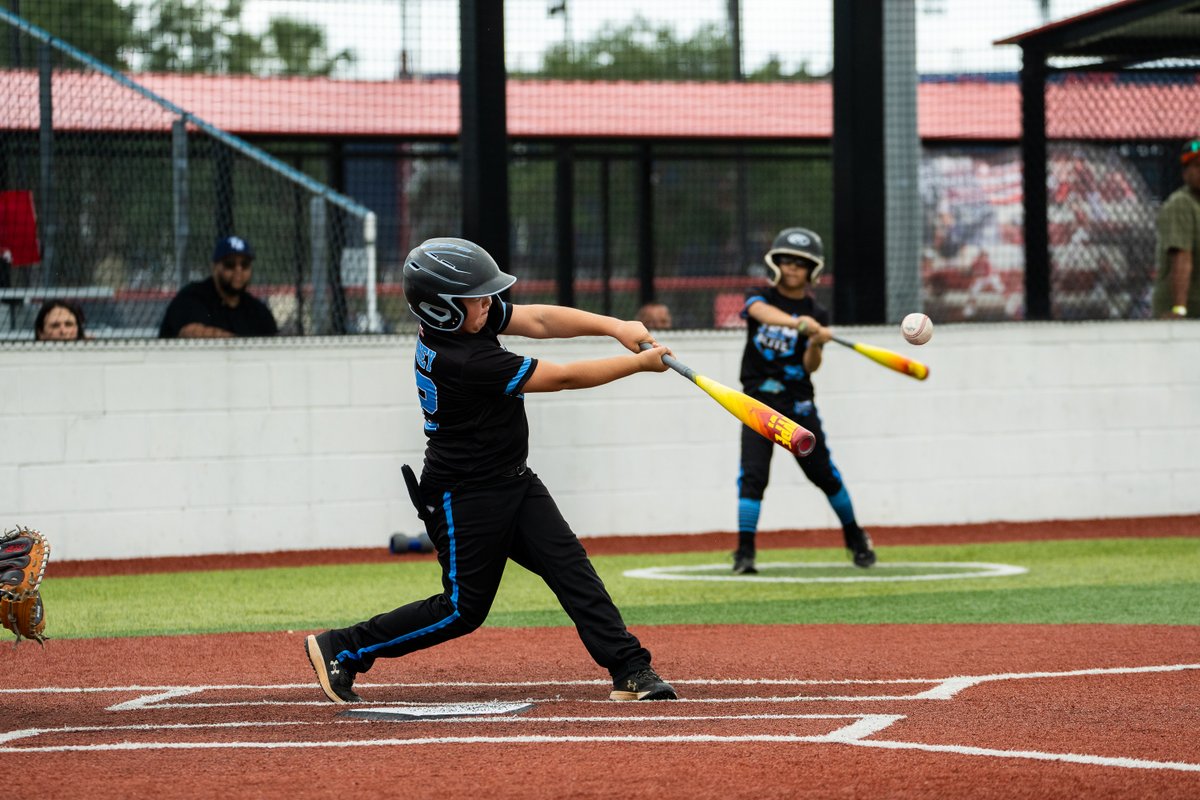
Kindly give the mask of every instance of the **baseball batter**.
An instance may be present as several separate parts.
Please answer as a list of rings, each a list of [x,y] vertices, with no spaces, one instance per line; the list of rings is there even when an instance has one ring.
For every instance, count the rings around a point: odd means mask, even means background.
[[[816,233],[800,227],[780,231],[765,257],[770,273],[770,288],[755,287],[746,293],[742,314],[748,324],[740,378],[745,392],[812,431],[817,441],[811,455],[795,458],[807,478],[824,493],[843,526],[844,541],[857,567],[871,567],[876,559],[870,536],[858,525],[848,492],[830,454],[815,403],[815,392],[811,376],[822,365],[823,347],[831,338],[829,312],[812,297],[809,288],[824,265],[822,242]],[[775,445],[745,426],[741,432],[738,514],[738,542],[734,557],[734,574],[757,574],[755,560],[757,527]]]
[[[306,637],[306,650],[325,695],[336,704],[361,701],[352,688],[356,675],[368,671],[378,658],[395,658],[470,633],[485,622],[509,558],[544,580],[568,614],[590,656],[613,677],[612,700],[675,700],[675,690],[652,670],[650,652],[629,632],[583,548],[540,478],[526,464],[529,431],[524,405],[524,394],[594,387],[643,371],[665,372],[662,345],[642,351],[638,343],[655,341],[641,322],[620,320],[565,307],[508,304],[498,296],[515,283],[480,246],[463,239],[439,238],[425,241],[407,256],[403,277],[405,296],[420,324],[415,356],[415,376],[427,440],[417,508],[435,545],[442,571],[442,592],[352,626]],[[498,340],[500,332],[540,339],[607,334],[632,352],[603,359],[557,364],[509,352]]]

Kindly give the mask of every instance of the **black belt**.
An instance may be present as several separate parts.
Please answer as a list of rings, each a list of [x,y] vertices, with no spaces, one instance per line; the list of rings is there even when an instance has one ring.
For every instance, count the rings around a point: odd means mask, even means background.
[[[500,474],[500,477],[505,478],[517,477],[526,473],[528,471],[527,464],[523,463]]]

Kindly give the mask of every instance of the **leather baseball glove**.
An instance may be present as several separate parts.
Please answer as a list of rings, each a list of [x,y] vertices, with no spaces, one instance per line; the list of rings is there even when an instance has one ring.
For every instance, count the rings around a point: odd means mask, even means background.
[[[42,534],[34,530],[19,526],[0,535],[0,623],[15,634],[17,644],[23,638],[33,639],[44,645],[45,614],[39,588],[44,575],[50,551],[49,543]]]

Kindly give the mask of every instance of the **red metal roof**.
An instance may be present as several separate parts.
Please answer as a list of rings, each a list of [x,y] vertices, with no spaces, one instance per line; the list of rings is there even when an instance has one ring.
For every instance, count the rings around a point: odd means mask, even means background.
[[[773,139],[828,140],[832,133],[832,92],[829,83],[723,83],[587,82],[510,80],[507,98],[510,136],[525,138],[577,137],[769,140]],[[148,89],[222,129],[244,136],[320,136],[400,138],[458,136],[459,92],[456,79],[373,82],[291,78],[269,78],[147,74],[134,77]],[[1194,118],[1186,111],[1200,106],[1200,83],[1151,85],[1090,77],[1048,87],[1048,134],[1054,138],[1130,139],[1194,137]],[[919,134],[923,140],[1016,141],[1020,135],[1020,96],[1015,81],[963,80],[918,84]],[[173,116],[127,88],[94,73],[58,72],[54,77],[55,123],[60,130],[165,130]],[[31,71],[0,70],[0,95],[5,96],[0,128],[35,130],[38,110],[37,75]]]

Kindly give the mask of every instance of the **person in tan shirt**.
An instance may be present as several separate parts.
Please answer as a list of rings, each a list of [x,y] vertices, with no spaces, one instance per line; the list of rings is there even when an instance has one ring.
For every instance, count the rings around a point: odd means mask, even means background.
[[[1171,194],[1160,208],[1156,223],[1156,255],[1157,271],[1151,299],[1153,317],[1161,319],[1200,318],[1200,138],[1185,143],[1180,156],[1184,185]]]

